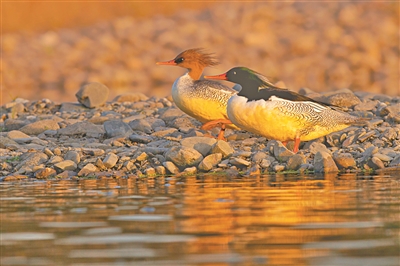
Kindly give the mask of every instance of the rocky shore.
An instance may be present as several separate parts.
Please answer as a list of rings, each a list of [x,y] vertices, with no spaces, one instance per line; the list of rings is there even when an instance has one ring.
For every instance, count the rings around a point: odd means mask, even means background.
[[[332,92],[318,93],[302,88],[301,93],[322,101],[340,106],[345,111],[357,116],[369,117],[370,121],[363,127],[352,126],[346,129],[316,140],[302,143],[299,153],[295,154],[290,150],[294,143],[289,143],[287,148],[277,141],[271,140],[243,131],[226,130],[226,142],[205,136],[208,132],[199,129],[201,124],[178,109],[169,98],[148,97],[141,93],[131,93],[118,96],[111,102],[107,102],[108,88],[102,84],[92,83],[81,88],[76,95],[79,103],[64,102],[59,104],[47,99],[36,101],[30,101],[18,98],[1,106],[0,161],[0,180],[6,181],[30,178],[44,179],[53,178],[100,178],[104,177],[125,178],[132,178],[162,175],[178,175],[216,172],[232,175],[248,175],[278,173],[359,172],[365,171],[369,172],[382,170],[400,170],[400,98],[363,92],[354,92],[345,89]],[[219,128],[210,133],[215,135]]]

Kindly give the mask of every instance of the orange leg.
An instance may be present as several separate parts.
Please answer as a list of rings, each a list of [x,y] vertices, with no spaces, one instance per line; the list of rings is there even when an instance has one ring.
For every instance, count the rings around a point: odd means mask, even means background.
[[[201,126],[201,129],[205,130],[209,130],[215,127],[220,126],[226,124],[231,124],[233,123],[229,120],[225,119],[221,119],[217,120],[214,120],[206,123]]]
[[[282,141],[282,143],[286,148],[286,146],[288,142],[289,141]]]
[[[295,153],[297,153],[299,149],[300,142],[300,138],[298,137],[296,137],[293,151]]]
[[[220,140],[225,140],[224,135],[226,127],[225,123],[224,125],[223,123],[221,126],[221,129],[218,135],[217,139]]]

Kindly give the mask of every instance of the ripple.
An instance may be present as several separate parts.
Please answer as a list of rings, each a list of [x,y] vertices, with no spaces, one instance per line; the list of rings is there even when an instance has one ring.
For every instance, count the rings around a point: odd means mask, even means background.
[[[55,237],[53,233],[47,233],[27,232],[17,232],[15,233],[2,233],[1,236],[1,240],[4,241],[22,241],[41,240],[47,240],[54,239]]]
[[[367,239],[365,240],[359,240],[337,241],[315,242],[313,242],[304,244],[303,247],[305,249],[330,249],[334,250],[343,249],[367,249],[386,246],[391,246],[396,244],[394,239],[377,239],[375,240],[371,239]]]
[[[196,236],[186,235],[163,235],[141,234],[117,234],[119,235],[97,236],[75,236],[57,240],[55,243],[59,245],[94,245],[99,243],[106,244],[134,243],[163,243],[186,242],[191,241],[196,239]]]
[[[299,224],[293,227],[293,228],[298,229],[328,229],[333,228],[331,229],[348,228],[369,228],[380,227],[384,227],[384,223],[380,222],[368,221],[361,221],[357,222],[345,222],[325,223],[307,223]]]
[[[140,248],[124,248],[120,249],[92,249],[72,250],[69,255],[70,258],[147,258],[156,257],[159,252],[152,249]]]
[[[120,221],[136,221],[151,222],[168,221],[172,221],[173,219],[174,218],[170,215],[122,215],[118,216],[111,216],[110,215],[109,220]]]
[[[91,227],[96,227],[105,226],[109,225],[105,222],[42,222],[38,225],[41,227],[56,228],[74,228]]]

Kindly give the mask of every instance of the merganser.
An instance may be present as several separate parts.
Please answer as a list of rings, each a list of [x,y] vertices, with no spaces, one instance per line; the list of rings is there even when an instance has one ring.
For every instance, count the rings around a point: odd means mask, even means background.
[[[205,67],[218,65],[218,61],[214,58],[212,54],[205,53],[202,48],[196,48],[187,50],[179,54],[173,59],[168,61],[155,63],[158,65],[169,65],[182,67],[188,69],[187,73],[175,80],[172,87],[172,97],[177,107],[187,114],[203,123],[202,129],[207,130],[219,125],[221,126],[221,130],[218,135],[218,139],[224,139],[224,134],[225,126],[239,130],[228,118],[226,108],[229,98],[237,93],[237,91],[218,82],[207,80],[199,80]]]
[[[356,117],[340,111],[332,109],[335,107],[329,105],[312,99],[289,90],[276,87],[264,76],[252,70],[245,67],[236,67],[223,74],[212,76],[205,76],[206,79],[212,79],[227,80],[241,85],[242,89],[237,95],[233,95],[229,100],[227,106],[227,110],[228,118],[236,125],[241,128],[268,138],[278,140],[284,142],[295,140],[294,150],[295,154],[299,149],[300,141],[309,141],[346,128],[355,124],[365,123],[365,118]]]

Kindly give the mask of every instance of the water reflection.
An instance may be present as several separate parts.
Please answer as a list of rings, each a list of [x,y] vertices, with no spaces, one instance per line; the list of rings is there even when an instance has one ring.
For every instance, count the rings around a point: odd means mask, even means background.
[[[287,176],[283,175],[235,178],[223,176],[207,175],[199,177],[160,177],[149,179],[118,179],[46,181],[9,183],[0,183],[1,225],[1,265],[213,265],[400,265],[399,225],[400,217],[400,198],[399,175],[359,176],[354,175],[304,176]]]

